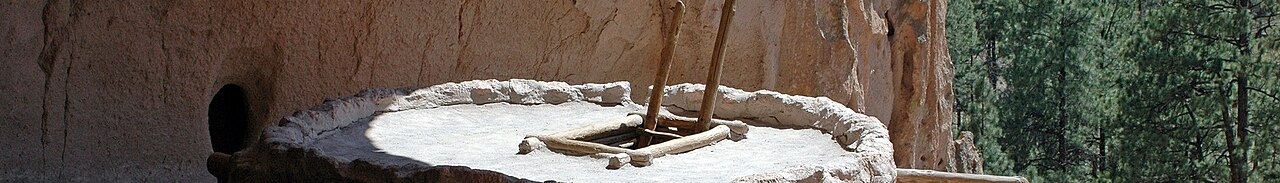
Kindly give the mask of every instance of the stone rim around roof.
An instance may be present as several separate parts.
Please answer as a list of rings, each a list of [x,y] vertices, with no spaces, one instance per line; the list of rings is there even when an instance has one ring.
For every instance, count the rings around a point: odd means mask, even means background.
[[[336,130],[363,118],[385,112],[433,108],[463,104],[484,104],[501,102],[528,105],[574,102],[637,106],[631,98],[630,83],[623,81],[610,83],[571,85],[561,82],[548,82],[518,79],[506,81],[490,80],[478,80],[442,84],[423,88],[377,89],[364,90],[357,95],[328,100],[321,105],[286,116],[276,125],[265,130],[259,143],[237,156],[245,156],[239,165],[245,169],[276,171],[266,167],[256,167],[252,162],[269,162],[286,163],[291,160],[304,161],[322,158],[304,145],[326,136],[326,132]],[[781,171],[739,177],[738,180],[751,182],[788,180],[792,181],[832,179],[865,182],[892,182],[896,175],[887,128],[877,119],[854,111],[825,97],[798,96],[763,90],[752,92],[721,86],[716,113],[717,118],[747,119],[749,125],[780,128],[813,128],[829,134],[849,153],[829,163],[785,168]],[[705,85],[684,83],[666,87],[664,106],[672,106],[676,109],[698,109]],[[387,171],[394,171],[391,175],[412,176],[436,167],[383,167]],[[352,165],[359,162],[331,160],[323,160],[325,164],[334,165],[336,173],[350,175]],[[312,157],[299,157],[298,151]],[[519,179],[503,175],[508,181]],[[341,177],[348,179],[360,179],[357,177]]]

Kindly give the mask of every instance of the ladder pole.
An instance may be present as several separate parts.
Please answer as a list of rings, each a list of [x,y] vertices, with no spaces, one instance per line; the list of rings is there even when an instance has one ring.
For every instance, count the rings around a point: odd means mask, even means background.
[[[711,66],[708,72],[706,87],[704,93],[698,122],[701,127],[700,131],[705,131],[711,128],[711,122],[718,97],[718,90],[721,77],[721,70],[723,66],[724,54],[727,34],[735,11],[733,7],[735,0],[725,0],[722,9],[722,13],[715,44]]]
[[[659,70],[655,76],[649,99],[646,115],[643,122],[644,129],[651,130],[656,130],[658,123],[658,117],[664,95],[665,87],[671,67],[671,63],[674,56],[674,49],[676,46],[681,24],[681,20],[684,13],[684,5],[682,1],[677,1],[673,9],[674,15],[670,25],[671,28],[667,34],[667,41],[662,50],[663,58],[660,63]],[[636,148],[642,148],[651,144],[652,140],[652,135],[648,133],[643,133],[643,128],[635,145]]]

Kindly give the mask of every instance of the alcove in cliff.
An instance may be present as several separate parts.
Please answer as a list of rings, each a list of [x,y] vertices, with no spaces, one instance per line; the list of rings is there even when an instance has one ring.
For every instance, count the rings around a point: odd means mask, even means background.
[[[244,148],[244,138],[249,123],[249,113],[246,94],[244,89],[239,86],[233,84],[229,84],[222,87],[215,95],[209,104],[208,113],[208,126],[212,148],[215,152],[231,154]]]

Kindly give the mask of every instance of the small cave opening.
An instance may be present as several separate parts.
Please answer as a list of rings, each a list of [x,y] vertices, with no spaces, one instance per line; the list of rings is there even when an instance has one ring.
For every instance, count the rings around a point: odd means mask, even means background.
[[[227,182],[229,178],[229,174],[231,167],[231,154],[244,149],[244,140],[248,129],[249,121],[248,99],[245,91],[242,87],[232,84],[227,84],[220,88],[210,102],[209,106],[207,119],[211,145],[214,152],[209,156],[207,166],[211,174],[218,178],[218,182]]]
[[[243,145],[244,139],[248,126],[249,114],[247,97],[243,88],[237,85],[229,84],[222,87],[214,96],[209,105],[208,118],[209,131],[212,148],[215,152],[227,154],[231,154],[244,148]]]
[[[889,17],[890,17],[888,13],[887,12],[883,14],[884,15],[880,18],[884,19],[886,28],[887,28],[887,36],[891,37],[894,36],[895,32],[895,28],[893,22]]]

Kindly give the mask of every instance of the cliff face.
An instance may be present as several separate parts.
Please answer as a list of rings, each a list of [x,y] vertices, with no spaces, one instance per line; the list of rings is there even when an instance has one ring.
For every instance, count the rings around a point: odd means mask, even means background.
[[[0,100],[4,152],[0,154],[0,162],[9,165],[0,172],[0,180],[86,179],[102,180],[211,179],[204,162],[212,151],[207,117],[211,100],[223,85],[240,85],[247,95],[250,121],[245,143],[255,143],[261,131],[288,114],[336,96],[348,96],[364,88],[425,86],[461,80],[519,78],[566,81],[570,83],[632,81],[633,98],[643,98],[658,62],[671,1],[392,1],[265,2],[261,1],[108,1],[9,1],[0,6],[0,36],[5,39],[0,91],[10,96]],[[881,120],[889,126],[897,167],[951,170],[951,63],[947,56],[943,28],[946,1],[830,0],[804,1],[741,0],[730,31],[723,84],[746,90],[768,89],[798,95],[825,96]],[[718,25],[720,1],[688,0],[670,83],[703,82]]]

